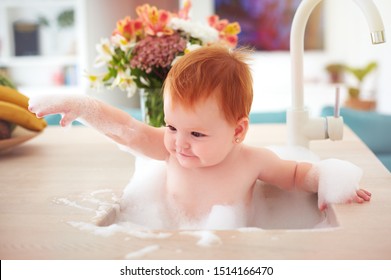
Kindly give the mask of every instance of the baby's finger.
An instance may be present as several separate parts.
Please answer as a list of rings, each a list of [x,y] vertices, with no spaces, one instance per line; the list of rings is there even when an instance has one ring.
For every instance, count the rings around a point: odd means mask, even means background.
[[[355,202],[358,203],[363,203],[364,201],[364,199],[358,196],[355,196],[354,199]]]
[[[33,106],[29,106],[28,110],[35,114],[38,118],[41,118],[48,115],[55,114],[58,112],[51,110],[47,108],[41,108]]]
[[[371,192],[368,191],[363,189],[360,189],[360,191],[363,191],[366,195],[371,196],[372,195]]]
[[[66,114],[63,114],[61,119],[60,121],[60,125],[63,127],[65,127],[72,123],[76,118],[77,117],[70,113]]]
[[[359,189],[359,191],[358,189],[356,193],[357,195],[357,196],[366,201],[369,201],[371,198],[371,193],[365,190],[361,189]]]

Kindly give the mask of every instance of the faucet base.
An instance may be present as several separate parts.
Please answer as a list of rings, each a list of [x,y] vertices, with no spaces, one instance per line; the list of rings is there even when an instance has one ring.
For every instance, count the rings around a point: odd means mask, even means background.
[[[309,147],[309,140],[319,140],[323,139],[340,140],[342,139],[343,131],[343,117],[331,117],[325,118],[321,117],[309,118],[309,114],[308,110],[304,109],[300,110],[296,109],[291,109],[287,111],[288,140],[288,144],[294,146],[298,146]]]
[[[288,144],[294,146],[298,146],[309,147],[309,142],[308,138],[304,135],[304,127],[308,120],[309,116],[308,110],[306,109],[299,110],[297,109],[288,109],[287,112],[286,119],[287,117],[288,137]]]

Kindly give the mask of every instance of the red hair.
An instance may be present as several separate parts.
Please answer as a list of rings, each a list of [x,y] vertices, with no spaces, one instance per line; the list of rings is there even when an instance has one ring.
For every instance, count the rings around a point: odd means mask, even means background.
[[[213,45],[199,48],[186,54],[175,63],[168,74],[164,87],[168,86],[171,99],[174,104],[180,104],[188,108],[194,108],[197,102],[206,100],[213,95],[216,99],[224,115],[229,122],[235,123],[240,119],[249,115],[253,98],[252,78],[250,69],[246,61],[249,60],[249,53],[243,49],[230,50],[225,47]]]

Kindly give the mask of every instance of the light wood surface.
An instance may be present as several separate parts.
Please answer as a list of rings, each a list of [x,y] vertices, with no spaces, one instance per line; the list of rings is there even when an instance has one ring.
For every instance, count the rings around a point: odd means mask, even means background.
[[[74,127],[67,129],[56,127],[48,127],[45,131],[35,138],[15,148],[0,153],[0,259],[124,259],[130,256],[147,259],[391,259],[391,175],[369,149],[346,127],[344,140],[336,142],[326,141],[312,141],[310,148],[322,158],[337,158],[347,160],[361,167],[364,171],[362,186],[373,193],[372,201],[363,205],[337,205],[333,207],[340,226],[335,228],[315,230],[259,230],[243,232],[237,230],[213,232],[221,241],[206,247],[201,246],[193,235],[178,231],[165,231],[168,237],[160,238],[130,235],[123,232],[116,232],[109,236],[104,236],[72,226],[71,221],[91,223],[96,213],[93,198],[111,201],[113,196],[119,197],[133,174],[134,158],[129,154],[120,150],[114,143],[91,129],[84,127]],[[250,129],[246,142],[253,145],[283,145],[286,141],[286,127],[282,125],[253,125]],[[66,202],[77,201],[79,207],[70,207]]]

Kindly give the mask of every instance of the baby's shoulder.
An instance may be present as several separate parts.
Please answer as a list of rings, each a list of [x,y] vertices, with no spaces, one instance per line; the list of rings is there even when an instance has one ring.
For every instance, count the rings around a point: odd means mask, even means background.
[[[261,161],[267,161],[272,159],[276,157],[276,154],[269,149],[262,147],[257,147],[245,145],[243,145],[242,150],[242,154],[245,159],[251,161],[253,160],[258,162]]]

